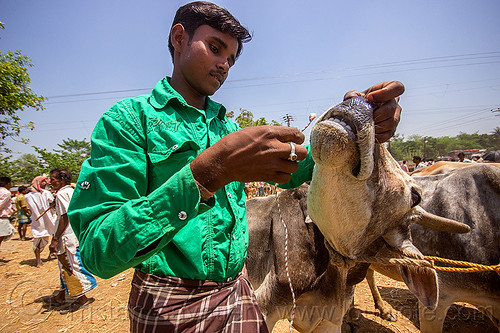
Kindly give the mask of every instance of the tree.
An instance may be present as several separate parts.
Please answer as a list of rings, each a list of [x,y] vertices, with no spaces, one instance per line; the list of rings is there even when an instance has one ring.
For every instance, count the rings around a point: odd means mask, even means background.
[[[254,116],[252,112],[246,109],[241,109],[240,107],[240,114],[235,118],[235,122],[242,128],[253,126],[269,125],[269,122],[263,117],[260,118],[256,120],[254,120]],[[226,116],[229,118],[233,118],[235,114],[234,111],[226,112]],[[278,122],[272,119],[271,124],[271,125],[276,126],[280,126],[282,125]]]
[[[42,103],[46,98],[35,94],[29,86],[31,81],[27,69],[29,67],[33,67],[30,59],[19,51],[7,52],[4,54],[0,54],[0,151],[7,152],[11,151],[5,145],[5,141],[8,137],[15,139],[20,136],[18,135],[23,127],[33,130],[34,125],[31,121],[26,124],[21,124],[17,111],[23,111],[26,107],[31,107],[38,111],[44,109]],[[0,21],[0,29],[4,30],[4,24]],[[21,139],[22,143],[27,141]]]
[[[37,152],[40,156],[42,161],[41,164],[43,168],[49,172],[53,169],[60,168],[66,168],[73,174],[73,181],[76,181],[79,175],[81,168],[81,166],[85,159],[89,158],[90,156],[91,147],[90,142],[85,139],[81,140],[69,139],[69,138],[65,140],[64,139],[62,144],[58,144],[59,149],[55,149],[51,152],[38,147],[34,147]]]
[[[496,127],[491,133],[491,134],[493,137],[493,145],[494,145],[498,148],[496,149],[500,149],[500,127]]]
[[[44,173],[40,165],[38,158],[33,154],[24,154],[16,160],[11,164],[11,171],[9,176],[12,178],[13,183],[18,184],[30,184],[35,177],[40,175]]]

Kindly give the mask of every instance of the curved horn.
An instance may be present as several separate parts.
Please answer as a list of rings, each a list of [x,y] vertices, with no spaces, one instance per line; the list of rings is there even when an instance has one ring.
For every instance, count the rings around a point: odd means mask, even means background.
[[[440,231],[448,232],[461,233],[467,233],[471,230],[469,226],[463,223],[453,220],[432,214],[426,211],[420,207],[416,207],[418,212],[420,216],[412,220],[411,222]]]

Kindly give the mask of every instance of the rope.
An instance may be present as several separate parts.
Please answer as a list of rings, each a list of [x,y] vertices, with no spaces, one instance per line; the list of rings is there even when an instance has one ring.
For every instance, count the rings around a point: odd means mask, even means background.
[[[276,200],[278,208],[279,216],[284,227],[285,233],[285,245],[284,249],[285,267],[286,273],[288,280],[289,286],[291,291],[293,304],[291,314],[290,324],[289,329],[289,333],[291,333],[295,314],[296,306],[296,299],[291,279],[289,274],[288,259],[288,229],[286,224],[282,216],[278,198],[278,192],[276,195]]]
[[[485,265],[455,260],[431,256],[425,256],[424,259],[427,260],[432,260],[459,266],[468,266],[469,268],[448,267],[440,266],[433,266],[434,269],[443,271],[456,272],[463,272],[467,273],[471,272],[490,271],[496,271],[500,276],[500,263],[496,265]]]
[[[500,276],[500,264],[494,265],[486,265],[454,260],[432,256],[425,256],[421,259],[409,258],[391,258],[369,257],[359,257],[357,261],[368,263],[374,263],[411,266],[426,267],[441,271],[456,272],[468,273],[484,271],[496,271]],[[436,261],[459,266],[468,266],[468,268],[458,267],[451,267],[437,266],[432,263],[432,261]]]

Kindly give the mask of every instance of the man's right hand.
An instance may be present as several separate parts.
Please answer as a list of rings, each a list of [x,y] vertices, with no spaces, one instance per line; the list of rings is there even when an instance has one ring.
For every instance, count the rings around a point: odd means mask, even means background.
[[[209,191],[214,192],[228,183],[234,181],[246,182],[257,181],[269,181],[283,184],[289,181],[291,176],[298,168],[298,162],[288,160],[291,150],[290,142],[296,143],[297,160],[304,160],[307,154],[306,148],[301,145],[306,137],[297,128],[274,126],[258,126],[256,127],[248,127],[226,136],[204,151],[191,162],[191,168],[194,178]]]

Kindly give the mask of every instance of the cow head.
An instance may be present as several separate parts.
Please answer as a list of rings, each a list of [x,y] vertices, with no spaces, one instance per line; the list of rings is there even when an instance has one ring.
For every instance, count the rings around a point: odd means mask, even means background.
[[[373,109],[366,99],[356,96],[328,110],[318,119],[311,132],[311,153],[316,164],[308,196],[308,211],[312,220],[318,227],[331,247],[343,257],[353,260],[366,252],[370,245],[382,237],[390,246],[405,251],[421,255],[409,239],[409,223],[418,223],[448,231],[461,232],[468,232],[468,226],[457,222],[430,214],[418,206],[421,196],[421,188],[411,177],[404,172],[383,145],[375,142],[375,129],[372,115]],[[436,280],[435,273],[431,270],[432,279]]]

